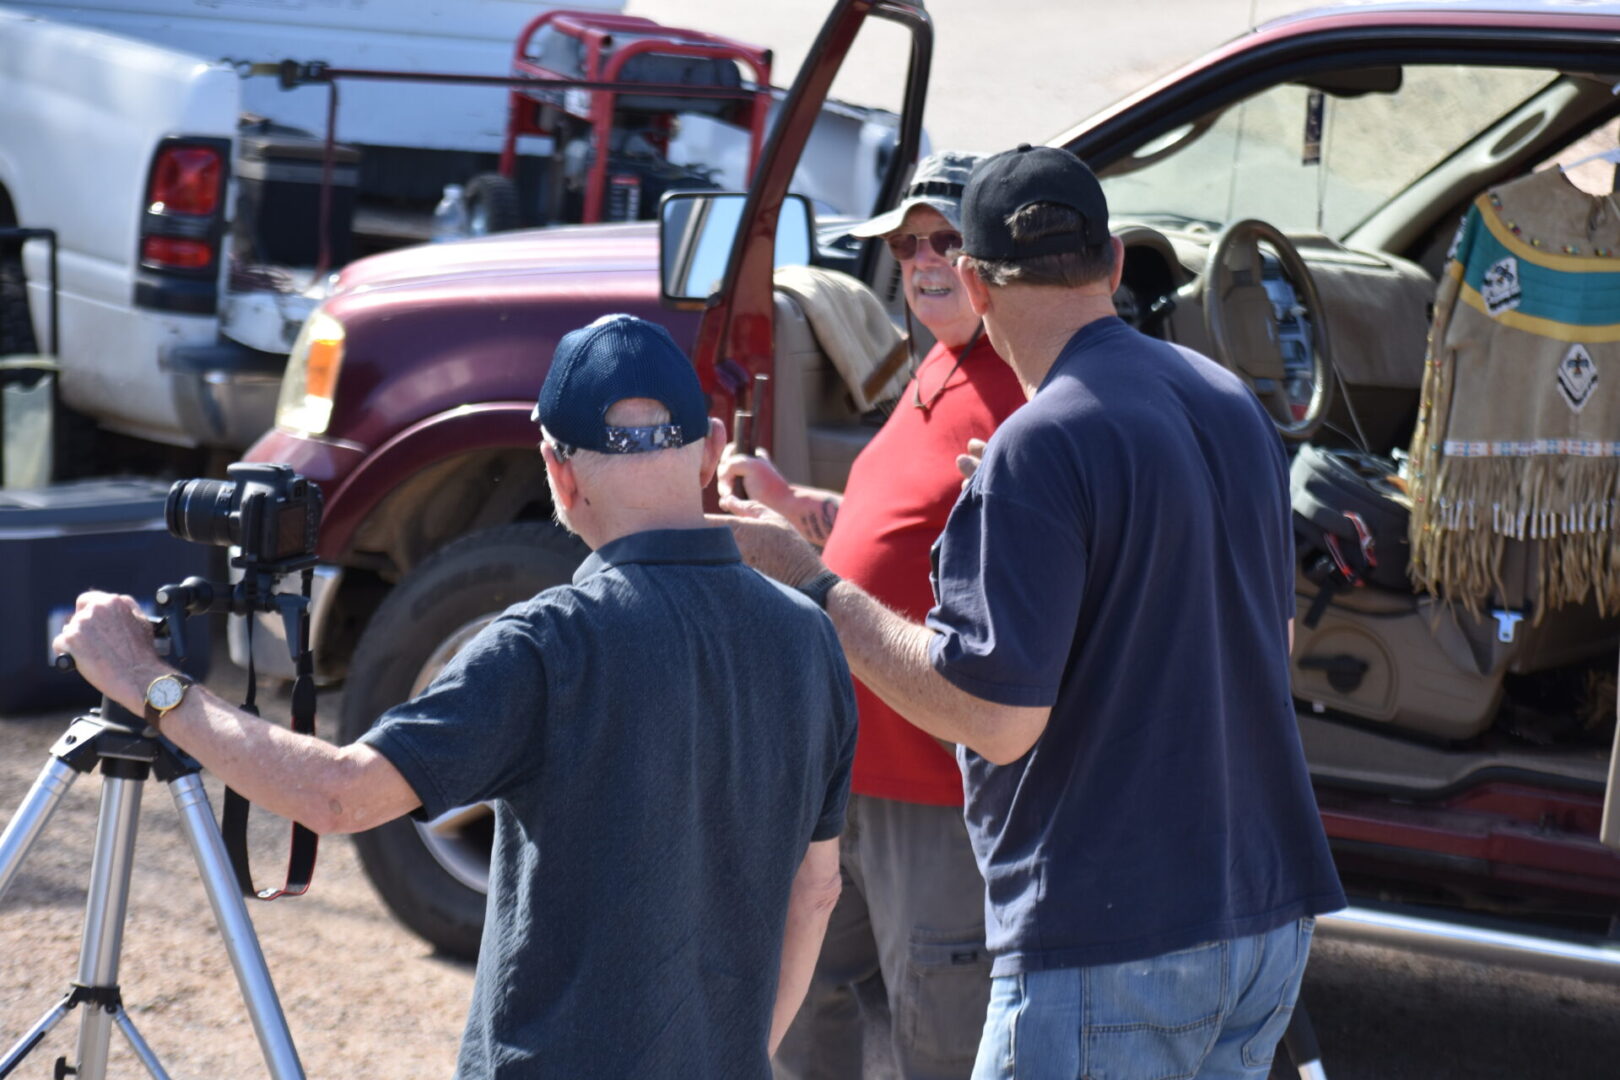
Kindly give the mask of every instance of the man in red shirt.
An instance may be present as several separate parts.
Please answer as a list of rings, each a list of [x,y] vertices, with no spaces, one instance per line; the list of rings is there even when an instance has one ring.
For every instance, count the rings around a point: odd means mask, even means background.
[[[841,857],[844,887],[830,923],[812,987],[775,1060],[778,1078],[845,1080],[862,1075],[864,1024],[854,986],[871,978],[881,978],[889,1005],[895,1056],[907,1080],[970,1076],[990,996],[989,957],[984,946],[984,892],[962,817],[963,787],[953,749],[913,726],[857,681],[859,732]],[[900,206],[852,230],[856,236],[883,236],[898,261],[909,310],[938,341],[919,366],[887,422],[854,462],[844,494],[789,484],[764,457],[738,456],[729,446],[719,474],[723,494],[739,479],[753,499],[782,515],[823,552],[828,567],[919,624],[933,605],[929,554],[961,490],[957,459],[973,440],[986,440],[997,425],[1026,400],[1019,382],[986,338],[953,266],[961,244],[959,202],[976,157],[945,151],[922,160]],[[746,505],[727,494],[723,507]]]

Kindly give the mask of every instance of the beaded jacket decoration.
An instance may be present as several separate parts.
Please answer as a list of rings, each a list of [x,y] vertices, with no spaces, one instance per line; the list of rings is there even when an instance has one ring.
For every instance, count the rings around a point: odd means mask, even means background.
[[[1535,615],[1594,596],[1606,613],[1620,608],[1620,262],[1620,211],[1613,196],[1586,195],[1554,167],[1493,189],[1475,201],[1457,234],[1436,299],[1412,457],[1411,573],[1415,584],[1477,610],[1503,593],[1502,566],[1509,544],[1526,544],[1534,571]]]

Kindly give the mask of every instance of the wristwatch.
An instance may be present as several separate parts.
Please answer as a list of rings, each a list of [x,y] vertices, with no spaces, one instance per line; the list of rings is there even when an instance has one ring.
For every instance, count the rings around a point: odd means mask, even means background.
[[[158,727],[161,719],[183,702],[186,692],[195,682],[188,677],[180,674],[169,673],[156,677],[149,685],[144,693],[144,719],[151,726]]]
[[[823,610],[827,609],[829,595],[832,588],[842,580],[837,574],[830,570],[823,571],[799,587],[800,591],[814,602]]]

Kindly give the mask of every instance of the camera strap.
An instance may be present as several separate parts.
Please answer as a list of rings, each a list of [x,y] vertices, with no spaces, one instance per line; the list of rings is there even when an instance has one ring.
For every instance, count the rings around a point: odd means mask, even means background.
[[[256,889],[252,880],[247,835],[250,801],[228,786],[225,791],[221,831],[242,895],[268,901],[281,897],[303,895],[311,883],[317,855],[318,837],[313,831],[293,822],[285,883],[279,888]],[[316,705],[312,657],[309,649],[307,612],[312,583],[312,571],[305,569],[302,574],[303,612],[297,621],[299,629],[296,645],[295,678],[291,699],[291,728],[296,733],[314,736]],[[253,641],[254,614],[246,616],[247,687],[242,709],[258,717]]]

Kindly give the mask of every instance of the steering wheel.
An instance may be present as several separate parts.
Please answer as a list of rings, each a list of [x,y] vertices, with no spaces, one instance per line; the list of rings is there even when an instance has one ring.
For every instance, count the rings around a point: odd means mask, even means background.
[[[1307,441],[1324,422],[1333,395],[1332,360],[1325,311],[1307,265],[1287,236],[1271,225],[1260,220],[1246,219],[1227,225],[1213,243],[1204,275],[1203,302],[1206,329],[1218,362],[1241,377],[1257,395],[1285,439]],[[1272,250],[1299,300],[1293,316],[1305,320],[1310,329],[1309,366],[1288,363],[1279,336],[1275,306],[1262,281],[1261,242]]]

